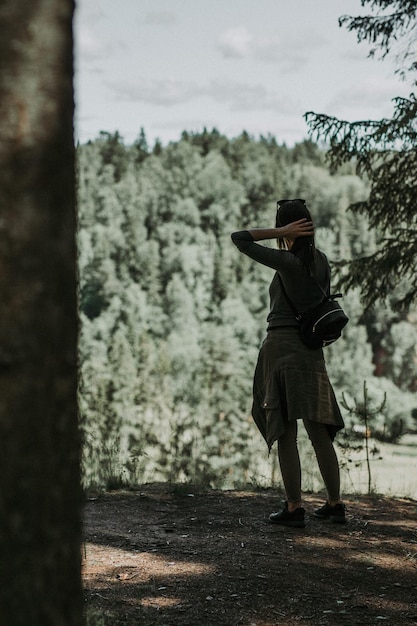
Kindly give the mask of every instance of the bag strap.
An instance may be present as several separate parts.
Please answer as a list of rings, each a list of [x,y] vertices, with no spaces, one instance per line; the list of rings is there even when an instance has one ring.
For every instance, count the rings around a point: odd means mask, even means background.
[[[329,287],[329,293],[326,293],[319,283],[315,277],[311,275],[311,277],[319,288],[323,294],[325,298],[326,299],[330,299],[330,284]]]
[[[296,320],[299,321],[302,319],[302,316],[298,311],[292,301],[289,297],[281,277],[279,273],[278,272],[278,276],[281,286],[282,292],[284,295],[290,307],[293,311],[295,315]]]
[[[324,295],[325,299],[329,300],[333,300],[337,298],[343,297],[341,293],[331,294],[330,283],[329,284],[329,293],[326,293],[319,283],[315,277],[311,275],[311,277]]]
[[[278,272],[278,277],[280,282],[282,291],[287,301],[294,313],[297,321],[301,320],[303,316],[299,313],[289,296],[286,290],[282,278]],[[326,293],[317,280],[313,275],[311,277],[320,289],[324,296],[323,300],[332,300],[339,297],[343,297],[341,293],[330,295],[330,284],[329,287],[329,293]]]

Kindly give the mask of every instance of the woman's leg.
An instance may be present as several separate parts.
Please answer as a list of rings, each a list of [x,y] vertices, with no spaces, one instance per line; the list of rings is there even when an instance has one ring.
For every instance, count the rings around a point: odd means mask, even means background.
[[[311,442],[314,448],[320,471],[327,490],[329,504],[333,506],[340,501],[340,474],[338,461],[334,447],[327,428],[325,424],[305,419],[304,424]]]
[[[300,461],[297,443],[297,420],[287,421],[285,433],[278,441],[278,455],[281,472],[288,503],[288,509],[290,512],[301,506],[301,470]]]

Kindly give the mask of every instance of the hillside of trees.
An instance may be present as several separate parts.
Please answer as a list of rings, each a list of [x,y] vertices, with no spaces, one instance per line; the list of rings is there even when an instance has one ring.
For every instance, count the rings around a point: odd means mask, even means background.
[[[194,134],[184,132],[179,141],[163,146],[158,142],[150,149],[143,128],[133,145],[125,145],[120,134],[101,133],[96,140],[77,147],[79,223],[78,232],[80,288],[80,409],[84,440],[84,482],[89,485],[136,484],[150,480],[193,481],[217,487],[237,486],[259,475],[259,464],[268,454],[250,416],[252,376],[258,351],[265,334],[269,283],[274,272],[242,256],[231,243],[230,233],[246,227],[273,226],[276,200],[285,197],[304,197],[315,216],[317,243],[333,262],[358,258],[374,249],[378,233],[347,209],[350,204],[365,200],[370,192],[366,181],[354,174],[354,166],[346,164],[334,174],[326,164],[324,151],[308,140],[289,148],[270,137],[253,138],[246,133],[230,140],[215,130]],[[401,313],[378,303],[365,311],[355,290],[344,294],[343,305],[351,320],[341,340],[325,350],[327,365],[337,396],[360,400],[365,379],[369,396],[378,404],[386,391],[388,400],[374,427],[379,437],[394,440],[403,432],[415,428],[417,373],[417,310]]]

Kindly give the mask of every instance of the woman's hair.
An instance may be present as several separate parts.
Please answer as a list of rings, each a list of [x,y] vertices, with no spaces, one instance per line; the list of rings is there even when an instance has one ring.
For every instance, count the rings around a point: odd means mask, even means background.
[[[277,202],[276,227],[284,226],[292,222],[305,218],[309,221],[313,221],[311,215],[306,205],[305,200],[299,199],[281,200]],[[295,254],[302,262],[311,274],[314,268],[316,252],[314,235],[309,236],[304,236],[296,238],[291,249],[291,253]],[[278,239],[280,249],[285,247],[283,239]]]

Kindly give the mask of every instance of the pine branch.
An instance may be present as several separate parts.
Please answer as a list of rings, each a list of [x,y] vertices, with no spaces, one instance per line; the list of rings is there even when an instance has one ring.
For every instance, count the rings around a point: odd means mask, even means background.
[[[415,54],[417,4],[416,0],[361,0],[362,6],[369,5],[371,11],[380,11],[378,15],[353,16],[345,15],[339,18],[339,26],[345,26],[349,32],[356,31],[358,43],[366,41],[375,46],[369,51],[369,56],[373,58],[379,51],[382,60],[392,51],[393,46],[401,42],[402,46],[395,56],[399,67],[396,73],[404,75],[409,71],[414,71],[415,67],[414,61],[408,68],[400,67]],[[389,8],[389,13],[385,12]]]

